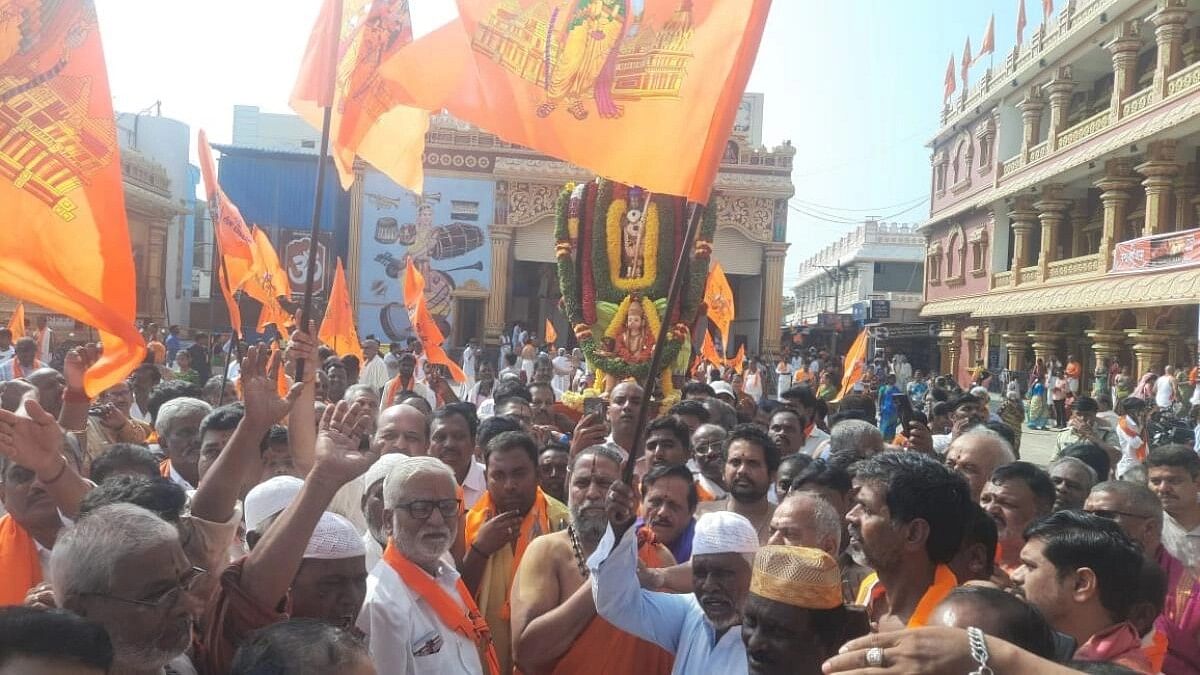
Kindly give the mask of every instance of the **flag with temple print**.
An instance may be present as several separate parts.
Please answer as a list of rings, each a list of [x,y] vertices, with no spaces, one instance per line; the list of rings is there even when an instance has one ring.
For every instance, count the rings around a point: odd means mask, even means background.
[[[707,309],[707,316],[720,333],[724,351],[728,351],[731,342],[730,335],[730,327],[735,315],[735,308],[733,294],[727,278],[720,263],[713,260],[710,268],[705,287],[703,301]],[[716,361],[715,365],[720,365],[721,361]]]
[[[425,295],[425,278],[414,265],[409,256],[402,287],[404,303],[414,332],[422,344],[428,363],[436,363],[446,366],[454,380],[459,383],[466,381],[466,375],[458,365],[447,354],[441,345],[446,340],[428,310]]]
[[[422,155],[429,116],[425,110],[400,105],[398,87],[379,73],[380,65],[413,40],[408,0],[325,0],[311,35],[290,100],[291,107],[307,122],[318,130],[322,128],[324,109],[331,106],[330,149],[343,186],[347,190],[354,181],[353,161],[357,155],[404,187],[421,195],[423,178]]]
[[[338,257],[328,302],[318,335],[320,342],[332,349],[338,356],[355,355],[362,364],[364,359],[354,319],[354,315],[341,258]]]
[[[126,217],[117,138],[99,27],[93,2],[83,0],[22,0],[0,8],[0,163],[0,293],[32,302],[96,328],[104,348],[101,357],[86,373],[85,388],[93,396],[119,382],[145,359],[145,341],[135,325],[138,287]]]
[[[650,192],[683,196],[706,204],[758,49],[771,0],[458,0],[459,17],[397,52],[378,71],[403,92],[402,102],[431,111],[445,110],[508,141],[572,163],[622,183],[642,186]]]
[[[25,336],[25,314],[23,301],[18,303],[9,321],[8,328],[11,334],[11,339],[15,341]]]

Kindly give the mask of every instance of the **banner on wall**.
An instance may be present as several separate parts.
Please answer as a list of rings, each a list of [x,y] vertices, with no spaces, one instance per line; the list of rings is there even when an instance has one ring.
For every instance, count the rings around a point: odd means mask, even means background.
[[[1175,232],[1134,239],[1117,243],[1114,250],[1111,274],[1154,271],[1200,265],[1200,228],[1179,232]]]

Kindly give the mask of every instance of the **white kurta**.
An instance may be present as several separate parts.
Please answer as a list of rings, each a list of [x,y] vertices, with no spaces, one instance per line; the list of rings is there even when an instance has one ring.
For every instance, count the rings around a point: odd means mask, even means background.
[[[446,673],[482,674],[483,670],[476,643],[442,623],[437,614],[425,600],[413,592],[403,583],[398,574],[386,561],[379,561],[368,576],[366,600],[357,620],[357,627],[367,635],[371,657],[379,675],[396,675]],[[452,566],[442,563],[435,579],[465,611],[455,585],[460,575]]]

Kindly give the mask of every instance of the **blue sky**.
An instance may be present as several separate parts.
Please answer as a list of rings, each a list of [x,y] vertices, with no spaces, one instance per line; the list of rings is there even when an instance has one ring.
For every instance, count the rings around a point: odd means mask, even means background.
[[[930,152],[924,146],[937,128],[947,58],[953,51],[957,65],[967,35],[977,51],[989,16],[996,12],[997,62],[1015,43],[1016,0],[857,0],[775,0],[749,89],[766,95],[763,142],[772,146],[789,138],[798,149],[794,171],[797,205],[812,213],[835,213],[838,219],[892,215],[928,194]],[[231,136],[233,104],[257,105],[267,112],[289,112],[286,101],[320,0],[157,0],[153,2],[97,0],[115,106],[120,111],[138,111],[161,100],[163,114],[206,129],[214,142],[227,142]],[[827,222],[793,211],[789,228],[790,248],[785,279],[790,284],[801,261],[854,227],[850,224]],[[418,34],[455,15],[453,0],[410,0]],[[1026,39],[1041,21],[1041,2],[1028,0]],[[929,207],[924,203],[892,220],[915,223],[927,217]],[[972,69],[973,81],[987,66],[983,63]]]

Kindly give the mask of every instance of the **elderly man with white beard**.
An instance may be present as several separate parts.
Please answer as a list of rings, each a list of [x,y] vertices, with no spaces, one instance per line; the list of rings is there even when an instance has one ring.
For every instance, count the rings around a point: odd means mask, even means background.
[[[380,672],[395,674],[446,672],[477,674],[499,672],[499,665],[486,622],[454,566],[449,550],[458,532],[462,506],[453,471],[436,458],[421,456],[401,459],[385,479],[383,489],[385,533],[389,538],[382,560],[374,567],[368,580],[367,595],[356,625],[369,637],[371,658]]]
[[[673,657],[658,646],[621,631],[597,615],[585,558],[595,550],[607,527],[606,494],[619,478],[622,460],[616,449],[608,446],[591,446],[579,452],[569,467],[567,485],[571,524],[567,529],[533,539],[519,567],[512,593],[512,628],[515,660],[523,672],[596,674],[637,672],[649,675],[664,675],[670,672]],[[675,564],[668,550],[647,535],[639,536],[638,559],[650,569]]]

